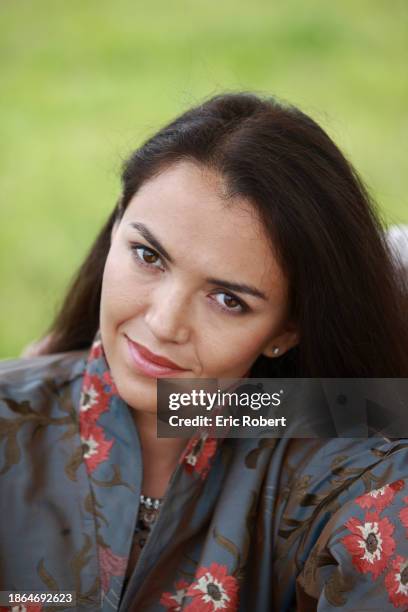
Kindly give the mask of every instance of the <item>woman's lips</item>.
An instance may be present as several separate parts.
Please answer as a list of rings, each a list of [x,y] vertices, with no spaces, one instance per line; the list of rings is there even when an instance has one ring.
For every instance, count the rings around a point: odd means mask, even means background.
[[[187,370],[179,366],[173,362],[163,357],[156,355],[141,345],[131,340],[126,336],[129,350],[133,363],[139,371],[140,371],[145,375],[156,378],[159,376],[166,377],[177,375],[179,373]]]

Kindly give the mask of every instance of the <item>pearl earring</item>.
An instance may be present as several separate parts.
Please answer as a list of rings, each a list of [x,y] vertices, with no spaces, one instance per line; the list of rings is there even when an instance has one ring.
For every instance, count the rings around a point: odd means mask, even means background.
[[[273,347],[272,351],[273,355],[277,355],[278,354],[280,349],[278,349],[280,348],[276,346],[274,347]]]

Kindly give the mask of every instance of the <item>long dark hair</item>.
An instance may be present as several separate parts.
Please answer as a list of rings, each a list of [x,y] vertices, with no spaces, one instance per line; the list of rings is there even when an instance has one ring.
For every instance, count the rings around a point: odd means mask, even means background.
[[[406,320],[407,294],[390,253],[367,191],[352,167],[328,135],[309,117],[294,107],[246,93],[237,93],[217,96],[186,112],[154,135],[132,154],[123,167],[120,201],[97,238],[75,279],[50,330],[51,339],[47,352],[59,352],[89,347],[99,326],[99,309],[103,268],[109,250],[111,229],[141,185],[167,167],[181,160],[192,160],[214,169],[223,176],[230,194],[248,197],[260,215],[271,240],[271,245],[289,279],[291,313],[298,325],[300,340],[298,347],[279,359],[259,358],[253,371],[265,377],[273,374],[324,377],[381,377],[408,376],[408,328]]]

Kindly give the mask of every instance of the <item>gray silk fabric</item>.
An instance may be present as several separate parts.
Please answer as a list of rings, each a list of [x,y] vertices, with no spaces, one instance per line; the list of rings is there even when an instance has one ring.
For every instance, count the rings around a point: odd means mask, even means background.
[[[129,581],[125,582],[125,570],[137,517],[143,469],[139,436],[127,406],[110,386],[103,361],[96,359],[89,370],[86,353],[68,353],[0,364],[0,590],[67,590],[77,592],[76,610],[112,612],[181,610],[188,611],[234,610],[255,612],[301,610],[391,610],[408,608],[408,583],[405,590],[404,559],[408,561],[408,441],[378,439],[226,439],[215,442],[203,439],[196,447],[186,440],[188,453],[183,455],[170,481],[160,513]],[[86,395],[80,390],[100,388],[106,393],[97,421],[91,421],[94,439],[80,428],[80,408],[86,416]]]

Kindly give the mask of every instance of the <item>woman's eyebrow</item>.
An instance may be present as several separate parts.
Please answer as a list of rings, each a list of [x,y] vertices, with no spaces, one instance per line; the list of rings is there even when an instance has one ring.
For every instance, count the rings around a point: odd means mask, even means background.
[[[171,263],[175,263],[173,259],[165,248],[155,236],[151,232],[144,224],[136,222],[131,222],[130,226],[137,230],[154,248]]]
[[[267,300],[267,298],[265,294],[255,287],[244,283],[237,283],[221,279],[211,277],[206,279],[207,283],[223,287],[232,291],[247,294]],[[133,222],[129,225],[137,230],[155,249],[171,263],[174,263],[174,260],[162,244],[143,223]]]
[[[265,294],[255,287],[250,285],[232,282],[225,280],[213,278],[207,278],[206,281],[211,284],[224,287],[229,290],[251,295],[262,299],[267,300],[267,298]]]

